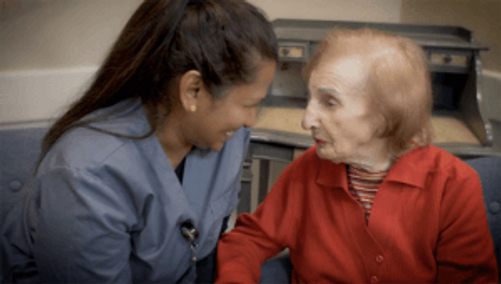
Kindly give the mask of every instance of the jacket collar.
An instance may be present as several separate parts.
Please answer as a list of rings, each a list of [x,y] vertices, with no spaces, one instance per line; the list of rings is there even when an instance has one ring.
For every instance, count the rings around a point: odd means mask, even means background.
[[[414,149],[400,157],[397,160],[392,166],[385,180],[411,185],[420,188],[424,188],[427,176],[430,170],[431,163],[430,158],[434,156],[430,154],[431,146],[420,148]]]
[[[415,149],[403,155],[394,163],[384,181],[407,184],[416,187],[423,188],[425,184],[426,176],[428,174],[430,166],[429,156],[430,147],[424,147]],[[316,182],[320,185],[336,188],[347,188],[347,173],[346,164],[338,163],[334,163],[329,160],[321,159],[317,156],[317,165],[318,169],[317,173]]]
[[[321,159],[317,156],[316,158],[318,162],[316,163],[318,168],[317,174],[316,181],[319,185],[335,188],[348,188],[347,178],[347,174],[346,165],[341,163],[333,163],[331,160]]]

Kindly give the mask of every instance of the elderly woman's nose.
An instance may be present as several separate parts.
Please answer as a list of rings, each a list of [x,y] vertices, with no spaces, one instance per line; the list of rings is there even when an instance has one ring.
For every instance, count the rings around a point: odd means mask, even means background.
[[[302,119],[302,125],[303,129],[307,130],[311,130],[313,128],[317,128],[319,124],[318,120],[318,116],[316,111],[313,107],[311,103],[310,103],[306,109]]]

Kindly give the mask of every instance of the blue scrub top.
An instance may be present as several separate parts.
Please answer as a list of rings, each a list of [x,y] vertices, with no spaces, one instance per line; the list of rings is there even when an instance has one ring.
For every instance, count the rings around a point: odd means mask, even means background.
[[[8,217],[2,241],[10,264],[20,269],[26,269],[36,263],[42,282],[88,282],[111,283],[151,282],[168,283],[186,283],[195,282],[196,270],[190,245],[180,232],[180,224],[189,220],[200,229],[196,259],[202,259],[213,251],[218,240],[224,217],[230,215],[237,206],[242,166],[251,132],[244,128],[239,129],[218,153],[194,148],[186,157],[182,186],[154,134],[142,140],[122,138],[97,131],[93,128],[134,136],[145,134],[149,129],[148,121],[139,100],[117,104],[112,109],[116,113],[102,121],[90,124],[92,128],[80,127],[70,130],[61,137],[43,160],[35,178],[26,191],[26,198]]]

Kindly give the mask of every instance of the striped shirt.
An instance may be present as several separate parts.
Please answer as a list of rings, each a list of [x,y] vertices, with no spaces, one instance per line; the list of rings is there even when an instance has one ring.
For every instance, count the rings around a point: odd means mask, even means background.
[[[355,200],[359,202],[363,209],[365,214],[367,225],[375,197],[379,187],[389,171],[369,172],[361,168],[351,165],[347,165],[348,177],[348,185],[349,191],[352,196]]]

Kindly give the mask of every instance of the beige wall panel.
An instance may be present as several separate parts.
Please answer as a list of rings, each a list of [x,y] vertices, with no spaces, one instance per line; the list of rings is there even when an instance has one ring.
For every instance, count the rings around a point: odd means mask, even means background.
[[[0,27],[0,71],[9,71],[29,69],[62,68],[82,66],[90,66],[100,64],[126,22],[141,1],[137,0],[22,0],[5,0],[1,2]]]
[[[363,21],[380,22],[399,22],[400,18],[400,4],[401,0],[250,0],[248,1],[264,10],[272,21],[277,18],[312,19],[327,20]]]
[[[100,64],[121,30],[130,16],[142,1],[139,0],[3,0],[1,4],[0,27],[0,71],[8,71],[30,69],[61,68],[96,65]],[[293,0],[251,0],[250,2],[261,8],[271,19],[282,18],[320,19],[390,22],[398,22],[400,18],[400,0]]]

